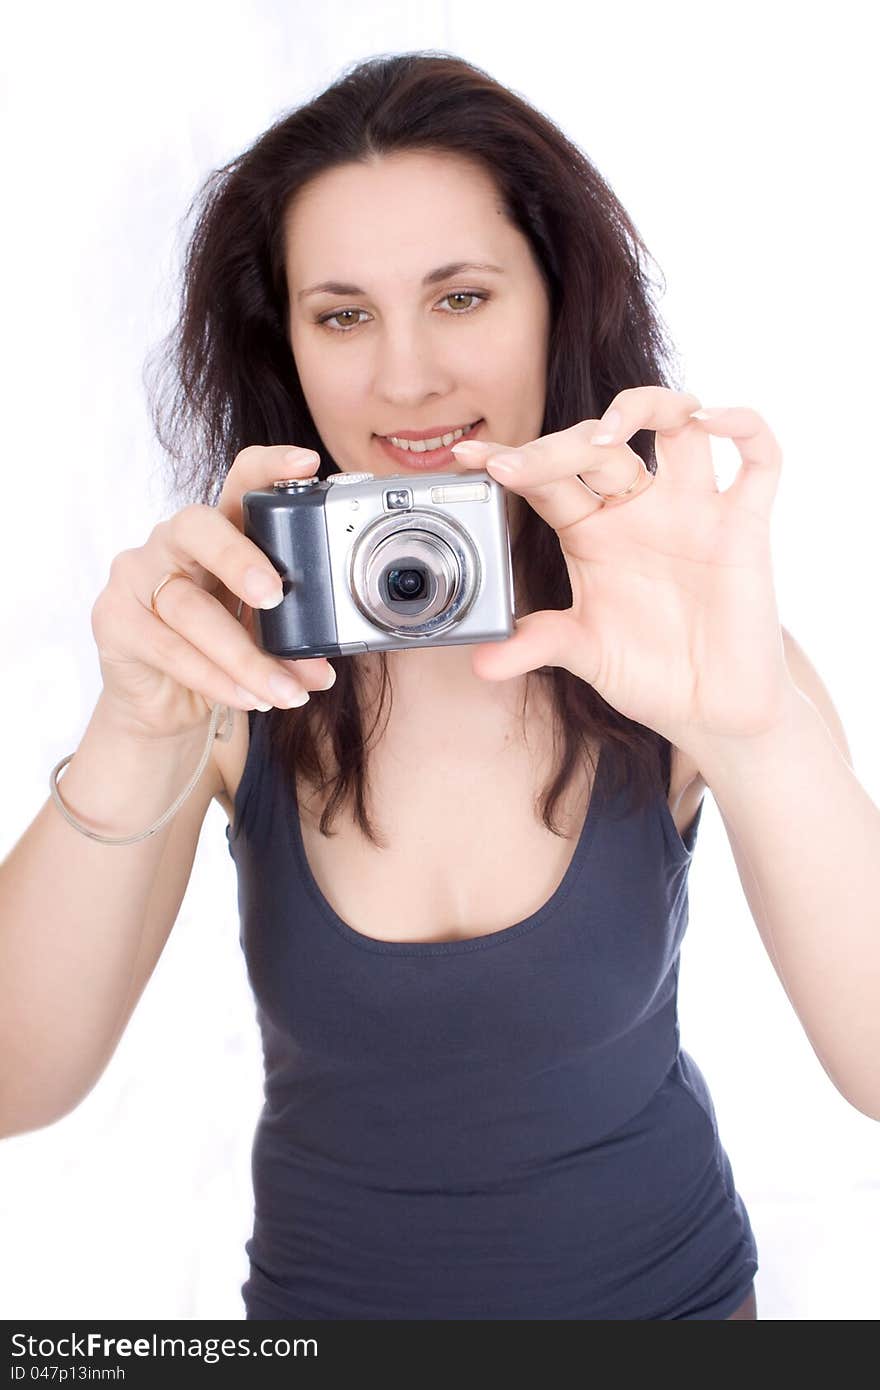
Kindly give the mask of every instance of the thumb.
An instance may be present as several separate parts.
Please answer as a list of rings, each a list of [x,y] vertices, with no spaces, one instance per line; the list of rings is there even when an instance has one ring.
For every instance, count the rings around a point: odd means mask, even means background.
[[[547,610],[527,615],[516,621],[514,635],[502,642],[484,643],[476,645],[472,658],[472,670],[480,679],[499,681],[509,679],[544,666],[567,666],[566,655],[571,655],[572,643],[583,641],[583,633],[573,623],[567,611]]]

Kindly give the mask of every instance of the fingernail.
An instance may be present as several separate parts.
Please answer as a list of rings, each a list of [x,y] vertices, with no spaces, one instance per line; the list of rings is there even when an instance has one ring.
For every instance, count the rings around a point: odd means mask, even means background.
[[[702,408],[699,410],[692,412],[689,418],[707,420],[723,413],[723,408],[708,409]]]
[[[472,441],[463,441],[451,446],[451,451],[454,455],[461,456],[465,459],[479,459],[483,458],[488,454],[490,446],[483,442],[470,440]]]
[[[622,423],[622,418],[619,410],[613,409],[606,412],[597,424],[597,433],[593,435],[590,442],[594,445],[602,445],[614,442],[618,431]]]
[[[513,474],[517,471],[518,461],[517,455],[513,454],[507,454],[503,455],[496,455],[487,460],[486,465],[486,471],[499,472],[505,474]]]
[[[320,457],[316,451],[299,448],[293,448],[284,455],[284,463],[293,466],[310,464],[320,462]]]
[[[262,712],[267,712],[272,708],[271,704],[261,701],[257,695],[236,684],[236,696],[244,703],[253,706],[258,710]]]
[[[303,705],[309,698],[308,693],[303,691],[295,681],[281,674],[274,674],[269,677],[268,683],[271,693],[286,706]]]
[[[336,678],[336,671],[330,666],[330,673],[326,685],[320,689],[325,690],[329,690],[335,684]]]
[[[256,566],[252,566],[247,569],[244,578],[246,599],[257,607],[264,609],[274,608],[282,602],[284,596],[280,579],[273,581],[266,571]]]

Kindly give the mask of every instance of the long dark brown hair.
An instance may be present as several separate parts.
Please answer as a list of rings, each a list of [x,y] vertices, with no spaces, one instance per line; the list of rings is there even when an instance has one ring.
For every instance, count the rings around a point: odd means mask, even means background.
[[[286,208],[309,181],[334,166],[403,151],[444,152],[478,161],[493,179],[509,219],[531,243],[550,295],[551,315],[543,435],[601,415],[620,389],[649,384],[681,387],[667,367],[677,359],[652,299],[649,255],[630,218],[591,162],[548,118],[485,72],[454,55],[432,51],[374,57],[353,67],[319,95],[272,124],[247,150],[208,177],[186,215],[196,215],[183,262],[180,316],[145,375],[156,434],[169,459],[174,496],[215,505],[235,455],[248,445],[297,444],[321,453],[320,479],[340,471],[320,438],[301,389],[290,344],[283,222]],[[378,712],[365,736],[366,689],[356,656],[337,660],[335,687],[293,711],[274,709],[266,715],[271,748],[295,793],[297,769],[325,798],[319,827],[324,835],[349,797],[358,826],[377,847],[386,847],[367,811],[368,751],[391,685],[384,653]],[[553,812],[583,758],[595,768],[590,745],[601,746],[609,789],[626,789],[632,811],[669,789],[671,749],[668,739],[618,713],[589,685],[563,668],[544,667],[527,675],[526,694],[540,681],[551,694],[557,766],[539,801],[543,824],[560,836]],[[531,508],[523,506],[524,519],[512,548],[517,614],[571,607],[571,589],[557,534]],[[642,430],[629,442],[652,473],[656,471],[652,434]]]

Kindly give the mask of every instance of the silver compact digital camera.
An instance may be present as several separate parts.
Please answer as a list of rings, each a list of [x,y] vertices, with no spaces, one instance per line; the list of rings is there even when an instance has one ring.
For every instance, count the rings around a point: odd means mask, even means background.
[[[510,638],[514,629],[514,582],[504,489],[485,472],[475,471],[462,475],[445,472],[417,476],[379,476],[369,473],[338,473],[326,478],[287,479],[243,494],[243,531],[269,558],[282,578],[284,598],[275,609],[254,609],[254,638],[263,650],[284,659],[345,655],[418,646],[462,645]]]

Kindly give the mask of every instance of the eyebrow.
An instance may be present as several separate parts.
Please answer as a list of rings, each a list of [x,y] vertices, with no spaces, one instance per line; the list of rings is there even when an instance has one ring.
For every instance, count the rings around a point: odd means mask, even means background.
[[[427,273],[423,279],[422,284],[428,286],[441,282],[466,270],[488,271],[503,274],[503,269],[495,264],[460,261],[446,264]],[[328,280],[304,289],[297,294],[298,301],[310,295],[325,292],[333,294],[358,295],[368,292],[353,284]]]

